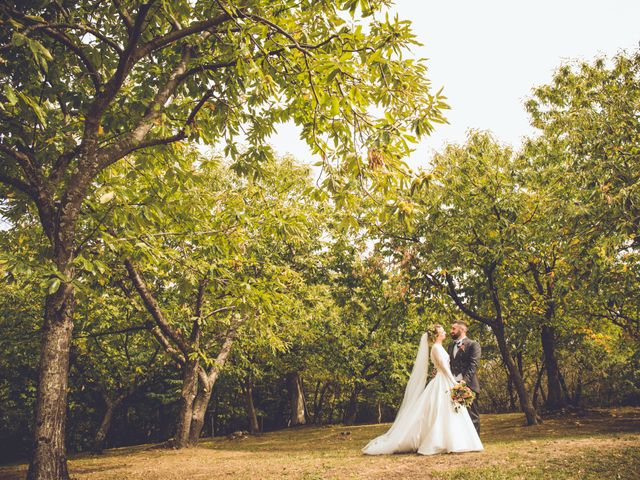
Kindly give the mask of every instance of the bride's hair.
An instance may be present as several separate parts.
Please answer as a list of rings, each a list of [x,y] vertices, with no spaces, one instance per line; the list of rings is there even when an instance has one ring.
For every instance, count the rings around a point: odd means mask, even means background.
[[[438,329],[442,329],[445,330],[443,326],[439,324],[433,324],[427,331],[428,337],[431,342],[434,342],[438,335]]]

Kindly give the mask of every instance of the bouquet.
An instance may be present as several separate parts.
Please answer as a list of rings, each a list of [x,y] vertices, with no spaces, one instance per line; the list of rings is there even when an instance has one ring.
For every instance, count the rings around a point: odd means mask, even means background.
[[[455,411],[458,412],[461,407],[470,407],[474,400],[476,396],[475,392],[474,392],[468,387],[464,381],[462,381],[456,385],[450,390],[451,397]]]

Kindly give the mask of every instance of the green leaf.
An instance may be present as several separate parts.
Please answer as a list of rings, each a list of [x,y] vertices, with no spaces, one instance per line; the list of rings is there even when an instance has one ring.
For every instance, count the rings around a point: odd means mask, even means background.
[[[46,116],[44,111],[40,105],[37,102],[27,95],[23,94],[22,92],[18,92],[19,97],[30,107],[35,114],[39,121],[42,126],[46,127],[47,122],[46,121]]]
[[[9,84],[6,84],[4,89],[5,97],[6,95],[8,101],[11,106],[15,105],[17,103],[18,99],[14,91]]]
[[[48,293],[50,294],[54,294],[59,288],[61,284],[61,282],[60,278],[56,277],[50,279],[47,288]]]

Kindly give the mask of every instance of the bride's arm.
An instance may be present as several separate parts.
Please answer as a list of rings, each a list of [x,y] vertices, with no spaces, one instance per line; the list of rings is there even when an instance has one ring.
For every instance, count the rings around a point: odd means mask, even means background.
[[[434,356],[434,360],[437,364],[438,369],[445,374],[445,375],[451,382],[455,384],[457,382],[451,371],[450,367],[449,356],[442,346]]]

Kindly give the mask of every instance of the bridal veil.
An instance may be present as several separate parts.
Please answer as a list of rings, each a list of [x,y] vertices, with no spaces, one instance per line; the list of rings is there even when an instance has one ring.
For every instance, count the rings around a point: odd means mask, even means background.
[[[386,433],[373,439],[362,449],[363,453],[370,455],[379,455],[384,454],[416,451],[419,447],[421,422],[417,421],[416,417],[420,415],[420,411],[414,407],[427,383],[429,363],[428,333],[423,333],[411,374],[406,387],[404,397],[392,426]]]

